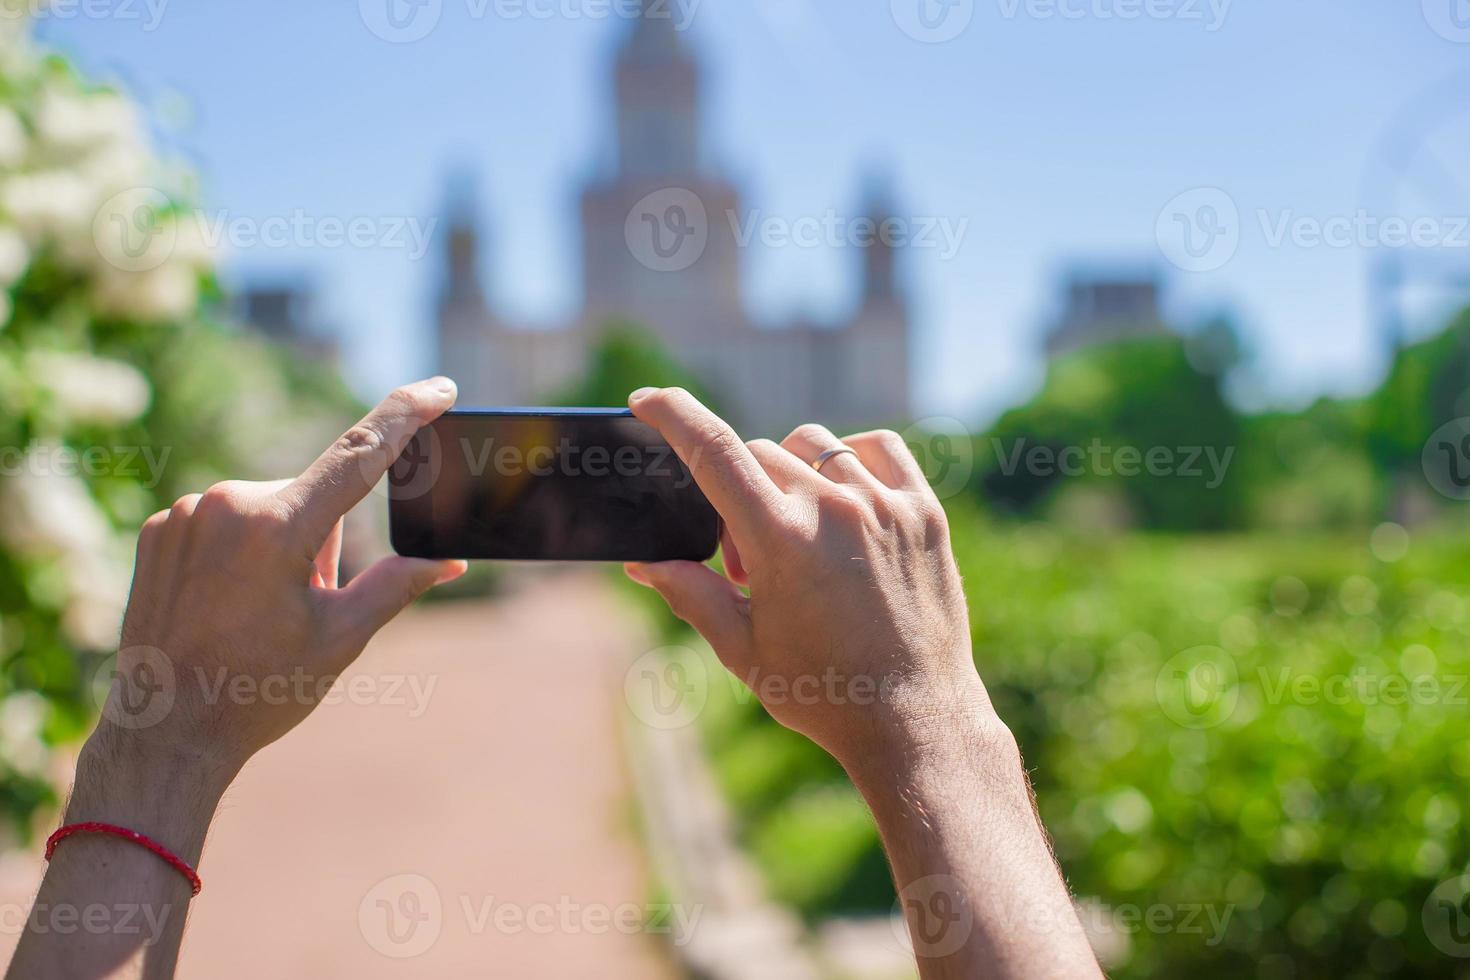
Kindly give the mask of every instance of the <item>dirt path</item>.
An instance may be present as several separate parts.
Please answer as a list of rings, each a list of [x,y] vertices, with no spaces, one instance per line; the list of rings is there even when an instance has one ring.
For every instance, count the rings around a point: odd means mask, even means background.
[[[640,650],[637,626],[597,577],[564,575],[531,583],[506,601],[422,607],[402,617],[379,636],[347,679],[348,698],[321,707],[302,727],[255,759],[228,794],[201,863],[206,889],[193,910],[179,975],[188,979],[356,977],[659,978],[672,974],[658,941],[636,930],[652,894],[633,829],[632,801],[616,733],[624,668]]]

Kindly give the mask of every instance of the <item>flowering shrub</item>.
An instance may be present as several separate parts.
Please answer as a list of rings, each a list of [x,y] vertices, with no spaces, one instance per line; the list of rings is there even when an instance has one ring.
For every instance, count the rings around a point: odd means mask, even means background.
[[[97,708],[93,682],[114,645],[127,594],[136,527],[153,511],[224,476],[278,476],[290,471],[339,431],[352,403],[339,383],[314,366],[297,364],[256,337],[209,323],[198,311],[215,290],[196,222],[180,220],[189,189],[185,178],[169,177],[152,153],[142,121],[124,95],[88,86],[61,58],[38,50],[12,9],[0,18],[0,810],[22,834],[34,809],[49,798],[50,747],[83,732]]]

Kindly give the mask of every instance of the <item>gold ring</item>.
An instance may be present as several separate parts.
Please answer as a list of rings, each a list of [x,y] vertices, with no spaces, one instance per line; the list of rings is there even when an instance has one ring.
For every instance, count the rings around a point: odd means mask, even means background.
[[[850,447],[843,446],[841,447],[827,450],[821,453],[811,464],[814,469],[819,472],[828,460],[836,456],[844,454],[850,454],[857,455],[856,451]]]

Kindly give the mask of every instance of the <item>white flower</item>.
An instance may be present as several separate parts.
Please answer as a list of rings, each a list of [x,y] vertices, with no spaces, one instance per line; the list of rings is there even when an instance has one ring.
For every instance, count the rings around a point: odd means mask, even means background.
[[[67,154],[96,152],[105,149],[110,143],[138,143],[139,127],[137,117],[131,105],[117,94],[87,94],[57,91],[53,89],[43,93],[35,115],[37,137],[47,153],[56,152]]]
[[[151,399],[151,388],[143,374],[125,362],[98,358],[90,355],[49,351],[37,351],[27,355],[26,364],[33,378],[57,400],[61,412],[70,422],[116,424],[132,421],[146,411]]]
[[[29,22],[27,16],[29,4],[28,0],[0,0],[0,10],[5,15],[0,17],[0,75],[13,79],[28,78],[36,73],[40,60],[34,46],[28,38]]]
[[[96,264],[97,259],[116,270],[139,273],[158,268],[173,256],[179,235],[179,223],[170,211],[171,203],[163,193],[152,187],[134,186],[114,194],[99,205],[90,225],[90,240],[72,243],[81,247],[67,250],[75,262]]]
[[[11,228],[0,226],[0,290],[9,287],[20,279],[30,261],[30,256],[24,240],[17,231]]]
[[[150,153],[141,142],[118,142],[105,145],[76,164],[76,171],[93,186],[95,198],[101,199],[119,190],[144,183],[152,169]]]
[[[48,757],[48,751],[42,735],[49,707],[45,698],[36,691],[21,691],[12,694],[0,701],[0,756],[17,769],[32,774],[39,774],[45,767]]]
[[[201,212],[196,210],[178,216],[173,258],[177,262],[201,271],[209,269],[213,264],[216,256],[217,244],[207,232],[205,220]]]
[[[56,557],[77,554],[101,554],[108,546],[110,530],[106,520],[81,480],[61,462],[69,457],[58,445],[48,443],[28,446],[25,456],[0,485],[0,538],[21,554],[36,557]]]
[[[75,646],[102,650],[115,644],[128,593],[129,573],[124,542],[116,535],[76,472],[76,455],[57,444],[34,444],[0,485],[0,541],[22,556],[57,561],[63,573],[65,595],[61,624],[64,635]]]
[[[69,595],[61,620],[63,634],[73,645],[86,649],[109,649],[117,644],[129,589],[129,570],[126,564],[116,559],[114,549],[106,549],[94,554],[74,554],[65,562],[66,578]]]
[[[19,116],[9,108],[0,105],[0,168],[17,169],[27,153],[27,138]]]
[[[62,170],[50,170],[14,176],[0,183],[0,208],[7,212],[25,239],[33,245],[72,234],[79,228],[90,229],[96,207],[95,195],[85,179],[75,173]]]
[[[143,272],[129,272],[113,269],[99,270],[92,298],[99,311],[146,322],[177,321],[190,316],[197,306],[199,285],[196,272],[190,267],[171,262]]]

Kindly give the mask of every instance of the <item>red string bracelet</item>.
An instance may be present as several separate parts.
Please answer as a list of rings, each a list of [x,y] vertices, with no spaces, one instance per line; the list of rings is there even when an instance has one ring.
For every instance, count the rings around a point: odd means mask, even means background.
[[[142,834],[126,828],[102,822],[82,822],[64,826],[55,831],[46,841],[44,856],[47,861],[51,860],[57,844],[68,837],[80,833],[94,833],[109,834],[122,838],[145,848],[170,865],[188,880],[193,895],[199,895],[203,883],[193,868],[162,845]]]

